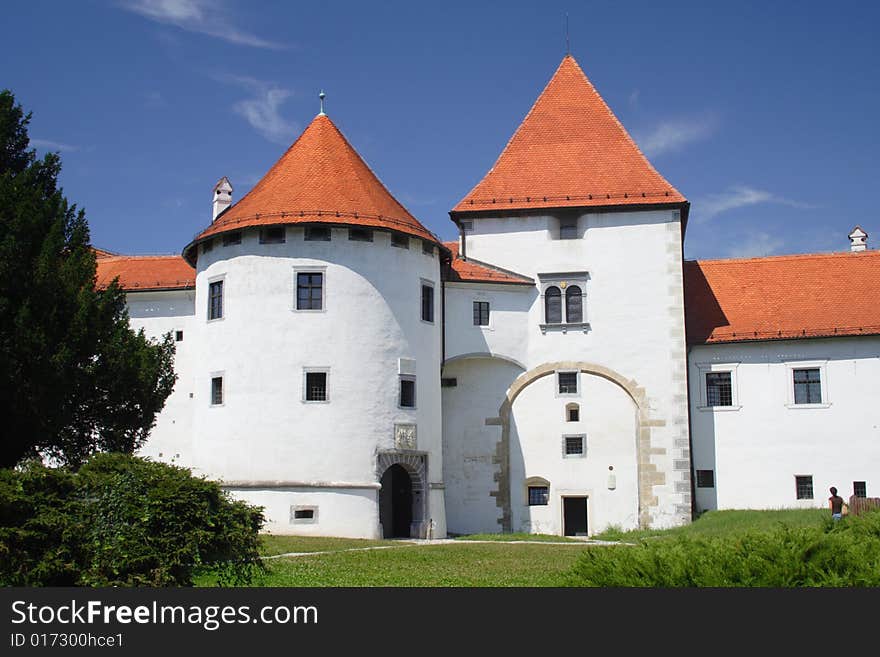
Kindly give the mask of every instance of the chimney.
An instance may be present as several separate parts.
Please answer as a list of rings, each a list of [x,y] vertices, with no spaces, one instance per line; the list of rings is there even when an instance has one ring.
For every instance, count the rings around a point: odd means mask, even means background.
[[[868,235],[860,226],[856,226],[848,236],[851,242],[851,251],[856,252],[865,251],[867,248],[867,241]]]
[[[213,189],[213,207],[212,222],[225,210],[232,204],[232,193],[233,189],[227,177],[223,176],[217,183]]]

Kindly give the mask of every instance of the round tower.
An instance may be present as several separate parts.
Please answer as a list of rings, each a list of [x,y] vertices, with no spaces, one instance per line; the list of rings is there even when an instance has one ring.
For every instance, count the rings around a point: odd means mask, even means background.
[[[323,111],[248,194],[221,212],[182,252],[196,270],[197,371],[194,383],[193,460],[204,474],[221,480],[237,497],[265,507],[269,532],[370,538],[445,536],[441,438],[440,373],[442,345],[440,260],[446,249],[392,196]]]

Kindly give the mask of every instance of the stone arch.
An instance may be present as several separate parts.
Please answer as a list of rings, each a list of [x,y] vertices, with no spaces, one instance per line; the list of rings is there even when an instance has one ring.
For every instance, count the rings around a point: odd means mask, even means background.
[[[423,453],[399,451],[380,452],[377,461],[377,479],[380,483],[384,474],[392,465],[400,465],[409,475],[411,480],[413,497],[412,506],[412,520],[410,536],[416,538],[425,538],[427,529],[427,512],[428,494],[426,482],[427,478],[427,456]]]
[[[653,488],[666,484],[666,475],[651,462],[651,456],[666,454],[666,449],[651,445],[652,428],[666,425],[664,420],[652,418],[645,389],[636,382],[607,367],[593,363],[578,361],[560,361],[543,364],[523,373],[511,385],[499,410],[499,418],[486,419],[502,426],[501,438],[496,451],[496,460],[500,466],[498,477],[498,489],[491,493],[496,499],[496,504],[503,510],[500,522],[503,532],[510,532],[512,520],[510,476],[510,415],[514,401],[526,387],[540,378],[551,375],[558,370],[574,370],[603,378],[622,388],[633,401],[637,410],[636,440],[638,475],[638,514],[640,528],[647,528],[650,522],[650,509],[659,505]]]

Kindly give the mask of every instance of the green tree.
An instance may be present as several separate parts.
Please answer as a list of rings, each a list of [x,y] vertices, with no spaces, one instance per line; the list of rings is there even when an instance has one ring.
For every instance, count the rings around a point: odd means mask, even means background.
[[[0,91],[0,416],[3,428],[0,434],[0,467],[12,467],[26,459],[41,456],[76,466],[96,451],[132,452],[144,442],[177,379],[173,371],[174,345],[170,334],[157,344],[130,329],[123,291],[114,283],[104,290],[96,289],[96,261],[84,212],[67,202],[57,184],[61,165],[59,155],[51,153],[39,160],[29,145],[27,128],[32,115],[24,113],[9,90]]]

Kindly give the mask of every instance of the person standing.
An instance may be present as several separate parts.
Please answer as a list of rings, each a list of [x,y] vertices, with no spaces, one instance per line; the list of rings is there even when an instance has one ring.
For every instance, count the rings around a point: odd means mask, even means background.
[[[831,496],[829,499],[829,507],[831,511],[832,518],[836,521],[841,520],[844,503],[843,498],[839,496],[836,487],[830,487]]]

